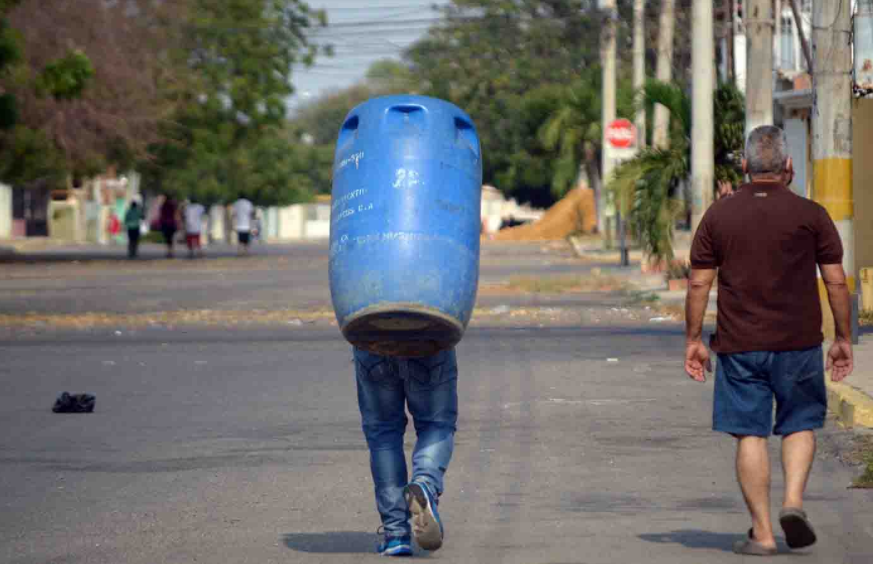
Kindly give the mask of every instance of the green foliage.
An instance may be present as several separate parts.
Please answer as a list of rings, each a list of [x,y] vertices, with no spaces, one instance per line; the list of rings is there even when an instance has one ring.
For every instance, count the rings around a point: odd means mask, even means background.
[[[38,91],[49,94],[58,100],[70,100],[80,97],[88,82],[94,76],[94,70],[88,57],[82,52],[78,50],[73,50],[64,57],[50,62],[43,70],[37,80],[36,87]]]
[[[182,197],[191,197],[205,204],[230,201],[240,196],[246,196],[258,205],[286,204],[307,200],[318,188],[319,178],[310,171],[315,166],[323,166],[323,154],[291,137],[284,131],[287,97],[292,93],[291,74],[294,64],[310,64],[319,50],[306,42],[308,28],[326,23],[324,13],[311,10],[306,3],[299,0],[194,0],[189,18],[181,26],[181,47],[174,55],[178,65],[189,68],[190,80],[182,94],[175,121],[163,130],[167,141],[151,148],[153,160],[145,166],[146,180],[151,187]]]
[[[0,133],[0,178],[5,182],[16,185],[24,185],[39,180],[47,180],[51,183],[59,183],[66,173],[67,164],[51,141],[43,132],[19,125]]]
[[[585,70],[577,81],[568,87],[564,88],[556,109],[540,129],[538,135],[545,149],[558,151],[558,156],[553,163],[553,173],[551,181],[551,190],[555,197],[562,197],[575,183],[582,163],[587,161],[588,169],[593,173],[597,171],[599,164],[598,155],[601,151],[602,129],[601,121],[602,117],[601,106],[602,72],[598,65]],[[635,102],[633,90],[627,78],[623,77],[619,82],[617,98],[617,117],[633,118]],[[594,179],[589,178],[590,184],[594,184]]]
[[[408,66],[400,62],[389,59],[385,59],[374,62],[368,69],[366,75],[366,83],[374,90],[380,94],[384,95],[393,94],[416,93],[418,87],[416,80]]]
[[[668,265],[665,275],[667,280],[676,280],[689,279],[691,272],[691,266],[689,262],[685,260],[672,260]]]
[[[714,134],[715,176],[715,181],[728,180],[735,186],[742,182],[741,160],[744,151],[745,137],[745,100],[743,95],[733,83],[721,84],[714,94],[714,104],[716,115]]]
[[[20,62],[23,56],[20,35],[17,31],[11,28],[5,17],[0,17],[0,76],[7,76],[12,73],[12,68]],[[13,93],[5,92],[0,97],[0,130],[5,130],[13,127],[19,119],[19,111],[17,99]],[[8,2],[0,4],[0,9],[5,13],[9,6]]]
[[[538,193],[550,201],[553,182],[552,161],[559,157],[557,148],[550,150],[538,142],[538,132],[549,116],[558,110],[560,97],[553,93],[565,85],[575,83],[585,70],[595,66],[599,60],[599,31],[600,15],[588,0],[455,0],[442,8],[443,20],[404,54],[423,93],[451,101],[469,113],[479,132],[483,155],[483,179],[507,193],[531,200]]]
[[[680,185],[690,176],[692,111],[690,97],[677,86],[651,81],[646,84],[644,94],[646,103],[663,105],[669,110],[671,118],[670,148],[645,148],[636,157],[621,164],[616,170],[608,188],[614,194],[622,212],[637,235],[644,250],[654,261],[673,259],[673,227],[687,207],[684,194],[679,193]],[[744,100],[741,93],[732,85],[720,85],[714,93],[715,144],[715,180],[728,179],[736,183],[739,179],[736,163],[743,146]]]
[[[344,119],[351,109],[373,97],[382,93],[367,84],[359,84],[343,90],[325,95],[313,102],[301,108],[294,117],[290,124],[290,130],[299,138],[306,138],[315,145],[333,145]]]
[[[58,149],[43,132],[18,124],[20,117],[18,97],[12,92],[4,92],[0,97],[0,178],[5,182],[22,185],[41,180],[59,184],[66,171],[68,165]],[[18,4],[20,0],[1,0],[0,6],[0,77],[7,79],[12,77],[24,62],[24,53],[21,34],[10,26],[8,20],[5,16],[11,8]],[[50,63],[51,68],[61,69],[69,62],[63,61]],[[80,66],[84,63],[90,65],[87,58],[82,55],[74,60]],[[73,89],[62,92],[73,96],[78,95],[81,91]],[[52,96],[62,91],[51,90]]]
[[[20,62],[23,56],[20,34],[10,26],[8,20],[4,17],[0,17],[0,72],[7,72],[10,66]]]

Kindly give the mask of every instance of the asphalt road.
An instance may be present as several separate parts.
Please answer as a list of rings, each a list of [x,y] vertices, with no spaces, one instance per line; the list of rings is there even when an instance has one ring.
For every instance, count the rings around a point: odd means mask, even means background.
[[[187,563],[382,562],[374,553],[378,523],[356,401],[350,350],[333,326],[314,324],[299,326],[98,328],[88,331],[7,332],[0,334],[0,381],[5,392],[0,417],[0,563]],[[694,384],[681,373],[681,326],[605,317],[601,323],[559,327],[524,321],[485,320],[471,326],[459,347],[461,416],[455,453],[440,507],[447,531],[445,548],[425,557],[448,562],[547,564],[741,562],[729,549],[750,525],[733,476],[733,440],[709,431],[712,383]],[[796,560],[808,563],[866,564],[873,560],[873,492],[847,489],[853,475],[826,447],[844,432],[831,426],[820,434],[823,447],[810,480],[807,508],[819,532],[820,544]],[[97,412],[84,415],[55,415],[49,410],[56,395],[64,390],[97,394]],[[539,265],[521,253],[515,273],[565,265],[560,252]],[[612,312],[611,298],[591,294],[578,297],[581,304]],[[783,491],[776,471],[774,498]],[[33,265],[33,281],[44,266]]]
[[[0,314],[78,314],[92,312],[130,313],[205,309],[239,311],[286,309],[312,310],[331,307],[327,281],[328,249],[325,242],[290,245],[254,245],[251,256],[238,257],[234,248],[220,245],[207,248],[205,259],[191,260],[186,258],[164,259],[160,245],[146,245],[142,260],[128,261],[121,247],[61,247],[19,254],[0,264]],[[588,273],[594,268],[617,273],[615,265],[578,261],[567,245],[531,244],[489,244],[482,248],[480,282],[484,284],[501,283],[516,274],[532,276],[561,276]],[[511,303],[517,305],[562,302],[567,298],[494,296],[482,294],[479,303],[484,306]]]

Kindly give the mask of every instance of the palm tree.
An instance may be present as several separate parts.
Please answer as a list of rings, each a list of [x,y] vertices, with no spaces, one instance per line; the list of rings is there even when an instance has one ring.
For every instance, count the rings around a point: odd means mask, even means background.
[[[608,189],[613,192],[622,212],[628,219],[650,261],[656,263],[673,259],[673,229],[677,219],[688,209],[688,195],[680,190],[690,173],[691,147],[691,98],[676,85],[651,80],[645,85],[643,98],[647,103],[663,105],[670,114],[670,143],[666,148],[652,147],[641,150],[636,157],[621,164],[616,170]],[[714,95],[714,126],[715,181],[726,180],[736,184],[742,178],[738,165],[743,146],[744,109],[745,105],[742,93],[732,84],[720,84]]]
[[[589,184],[595,191],[599,190],[600,178],[597,163],[601,132],[601,103],[598,86],[591,81],[581,81],[567,90],[564,104],[551,115],[549,119],[541,128],[539,132],[540,141],[547,150],[557,151],[558,155],[553,164],[553,173],[551,186],[552,194],[556,197],[561,197],[572,187],[583,170],[588,177]]]
[[[587,176],[590,187],[599,193],[601,181],[599,167],[602,129],[601,120],[601,91],[602,73],[599,66],[587,68],[576,82],[566,88],[563,101],[558,108],[543,125],[538,132],[539,141],[548,151],[557,151],[558,156],[553,163],[553,170],[551,187],[554,197],[562,197],[576,182],[582,172]],[[621,78],[618,91],[617,110],[618,116],[632,118],[635,112],[634,93],[628,78]]]

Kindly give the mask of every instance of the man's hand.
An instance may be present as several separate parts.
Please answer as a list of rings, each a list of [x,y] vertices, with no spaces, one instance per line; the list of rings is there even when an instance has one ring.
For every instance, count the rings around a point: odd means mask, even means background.
[[[712,372],[712,368],[710,360],[710,355],[708,350],[701,340],[686,341],[685,364],[685,370],[689,377],[699,382],[706,382],[705,371]]]
[[[829,349],[827,359],[826,370],[831,370],[831,380],[834,382],[839,382],[851,374],[853,370],[853,355],[851,343],[844,339],[838,338]]]

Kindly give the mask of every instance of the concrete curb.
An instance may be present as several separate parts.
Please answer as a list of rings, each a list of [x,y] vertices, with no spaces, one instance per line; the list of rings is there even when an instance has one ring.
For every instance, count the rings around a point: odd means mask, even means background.
[[[828,408],[848,427],[860,426],[873,429],[873,398],[848,384],[832,382],[826,374],[825,379],[828,396]],[[827,353],[830,343],[826,343],[823,347],[823,354],[827,363]]]

